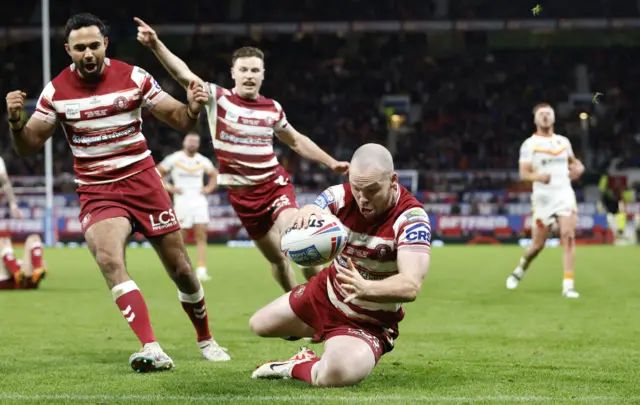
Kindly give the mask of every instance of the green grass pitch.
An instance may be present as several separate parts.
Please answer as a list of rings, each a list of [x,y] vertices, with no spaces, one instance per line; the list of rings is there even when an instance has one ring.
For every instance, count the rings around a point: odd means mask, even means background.
[[[387,354],[364,384],[348,389],[317,389],[296,381],[253,381],[249,374],[260,362],[291,357],[300,343],[254,337],[247,327],[252,312],[281,294],[258,250],[210,247],[208,265],[214,280],[204,283],[211,325],[217,341],[230,350],[232,362],[214,364],[203,361],[195,344],[195,332],[178,302],[177,293],[151,249],[130,249],[127,258],[129,268],[147,301],[157,339],[176,363],[176,369],[166,373],[136,374],[128,366],[128,356],[140,347],[115,304],[86,248],[45,250],[51,272],[39,291],[0,291],[0,404],[23,403],[71,403],[96,404],[143,403],[234,403],[345,404],[482,403],[522,404],[593,403],[640,403],[640,250],[636,247],[579,246],[575,286],[582,296],[576,300],[561,298],[561,249],[548,249],[542,253],[517,291],[506,291],[505,278],[520,258],[521,248],[485,246],[433,248],[431,269],[417,302],[405,305],[406,314],[394,352]]]

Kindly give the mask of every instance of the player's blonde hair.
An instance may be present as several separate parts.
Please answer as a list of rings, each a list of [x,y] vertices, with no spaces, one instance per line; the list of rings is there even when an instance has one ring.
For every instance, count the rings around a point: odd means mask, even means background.
[[[535,105],[532,111],[533,116],[534,115],[538,112],[537,111],[543,108],[548,108],[553,109],[553,107],[548,103],[545,102]]]
[[[232,65],[235,65],[236,59],[247,57],[256,57],[264,61],[264,55],[263,51],[255,47],[246,46],[236,50],[232,55]]]

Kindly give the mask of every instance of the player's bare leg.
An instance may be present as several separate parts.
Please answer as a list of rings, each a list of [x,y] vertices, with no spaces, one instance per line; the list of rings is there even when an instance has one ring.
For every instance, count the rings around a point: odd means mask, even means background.
[[[508,277],[506,283],[507,288],[511,290],[515,289],[525,274],[531,263],[545,247],[545,243],[549,232],[549,227],[545,226],[542,224],[535,224],[532,228],[532,241],[529,247],[525,251],[524,255],[520,259],[520,263]]]
[[[290,225],[295,215],[299,210],[296,208],[289,208],[282,211],[280,215],[276,218],[275,224],[280,231],[281,236],[286,230]],[[313,277],[317,275],[323,268],[323,266],[300,266],[301,271],[306,280],[309,280]]]
[[[24,270],[24,288],[37,288],[42,280],[46,277],[47,269],[43,259],[42,242],[41,237],[36,234],[30,234],[25,241],[24,250],[21,268]]]
[[[130,326],[143,346],[141,350],[130,357],[130,365],[136,372],[145,372],[170,369],[174,367],[173,361],[165,354],[156,340],[152,328],[146,303],[139,289],[127,272],[125,264],[125,243],[132,230],[129,220],[123,217],[116,217],[102,220],[91,225],[84,234],[89,248],[102,273],[116,303]]]
[[[290,291],[278,298],[259,310],[250,318],[249,325],[252,331],[261,337],[278,337],[287,339],[293,337],[297,338],[306,337],[314,337],[315,330],[298,318],[291,308],[289,301]]]
[[[277,225],[273,225],[267,234],[261,238],[254,241],[254,242],[263,255],[269,262],[272,268],[272,275],[282,288],[286,292],[290,291],[297,286],[294,272],[290,263],[286,256],[281,252],[281,234]]]
[[[181,232],[177,230],[169,233],[147,238],[155,249],[167,272],[178,288],[178,296],[183,308],[189,317],[197,333],[198,346],[206,360],[217,361],[225,361],[230,360],[230,356],[217,343],[212,337],[209,329],[207,312],[205,303],[204,290],[193,269],[186,250]]]
[[[20,265],[14,253],[12,245],[11,239],[7,237],[0,237],[0,255],[2,255],[3,265],[5,270],[11,278],[0,283],[0,289],[15,289],[20,287],[23,283],[25,277]]]
[[[573,298],[578,298],[579,294],[575,291],[574,286],[575,258],[576,251],[575,240],[575,231],[577,223],[577,215],[574,213],[568,216],[558,216],[558,221],[560,229],[560,237],[563,249],[563,268],[564,272],[562,293],[564,297]]]
[[[291,359],[284,361],[269,362],[258,367],[252,374],[252,378],[279,379],[297,379],[318,387],[342,387],[356,385],[369,376],[376,364],[375,356],[370,346],[362,339],[351,336],[335,336],[326,341],[324,353],[320,359],[313,351],[303,348]]]
[[[207,246],[207,224],[194,224],[194,235],[196,243],[196,250],[198,266],[196,270],[196,274],[199,280],[204,281],[208,281],[212,278],[208,275],[206,262]]]

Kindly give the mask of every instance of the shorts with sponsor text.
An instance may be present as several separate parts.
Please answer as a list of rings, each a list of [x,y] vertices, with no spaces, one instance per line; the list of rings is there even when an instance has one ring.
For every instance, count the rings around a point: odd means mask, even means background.
[[[138,232],[147,237],[155,236],[169,233],[181,229],[174,211],[170,197],[164,187],[159,174],[155,168],[149,168],[129,177],[111,183],[87,185],[82,183],[77,190],[81,205],[80,220],[83,233],[95,223],[106,219],[118,217],[125,217],[131,222],[134,232]]]
[[[228,190],[229,201],[251,239],[256,240],[265,236],[273,226],[277,218],[282,211],[289,208],[298,208],[294,187],[291,183],[290,176],[283,170],[274,178],[262,184]]]
[[[325,269],[306,283],[298,286],[291,291],[289,298],[290,306],[298,318],[316,330],[314,341],[324,341],[336,336],[351,336],[359,338],[368,344],[374,355],[377,363],[382,356],[393,349],[392,340],[397,337],[398,325],[389,325],[389,329],[382,326],[350,319],[345,315],[330,302],[327,291],[327,284],[329,272]],[[389,331],[393,331],[392,337]]]

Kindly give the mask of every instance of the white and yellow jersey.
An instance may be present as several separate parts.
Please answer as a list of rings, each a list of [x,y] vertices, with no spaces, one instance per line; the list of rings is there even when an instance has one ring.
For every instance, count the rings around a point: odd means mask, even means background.
[[[202,196],[202,191],[204,187],[204,175],[215,170],[212,161],[199,153],[197,153],[193,156],[189,156],[181,150],[174,153],[168,156],[161,162],[159,166],[170,175],[173,185],[181,190],[182,193],[174,195],[176,200],[181,199],[187,200],[196,197]]]
[[[550,183],[546,184],[539,182],[533,182],[533,194],[553,194],[572,191],[571,181],[569,173],[569,161],[574,155],[571,143],[567,137],[555,133],[550,136],[545,136],[534,134],[524,141],[520,149],[519,163],[523,163],[527,162],[532,164],[534,173],[544,173],[550,175]]]

